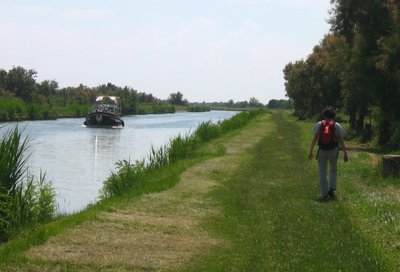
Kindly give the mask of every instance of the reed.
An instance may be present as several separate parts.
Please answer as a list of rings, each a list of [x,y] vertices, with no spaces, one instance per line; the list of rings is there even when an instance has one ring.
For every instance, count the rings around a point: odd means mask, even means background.
[[[84,116],[90,111],[91,105],[87,104],[72,104],[62,107],[53,107],[55,114],[56,112],[56,117],[60,118],[65,117],[82,117]]]
[[[204,122],[199,125],[196,130],[195,135],[200,142],[207,142],[215,138],[220,134],[221,130],[221,124],[215,124],[210,121],[206,121],[208,122]]]
[[[207,106],[202,106],[196,105],[198,106],[189,106],[187,110],[190,112],[206,112],[211,110],[211,108]]]
[[[180,135],[170,140],[169,144],[169,148],[168,157],[169,163],[173,163],[183,159],[194,157],[196,153],[196,146],[197,148],[198,144],[196,141],[196,139],[192,133],[188,132],[184,135]]]
[[[163,104],[146,104],[142,103],[144,104],[138,104],[137,111],[136,113],[140,115],[151,114],[160,114],[171,113],[175,113],[176,111],[175,107],[173,105]]]
[[[0,143],[0,241],[4,241],[21,232],[27,227],[34,225],[36,223],[45,221],[51,219],[54,215],[56,210],[55,197],[55,193],[50,183],[45,182],[45,174],[41,173],[39,179],[29,174],[27,164],[29,157],[28,151],[29,145],[29,138],[22,139],[21,133],[16,125],[15,127],[7,132]]]
[[[103,187],[100,192],[100,198],[104,200],[111,197],[119,196],[136,187],[145,176],[156,170],[171,164],[179,162],[186,159],[201,158],[201,153],[197,151],[201,145],[230,131],[241,127],[248,123],[248,122],[266,111],[258,110],[253,112],[242,112],[231,118],[215,124],[209,121],[201,123],[193,133],[188,132],[184,135],[180,135],[170,140],[169,143],[163,146],[158,149],[151,147],[150,153],[147,158],[141,161],[136,161],[132,164],[125,160],[116,163],[117,172],[112,172],[110,177],[104,182]]]

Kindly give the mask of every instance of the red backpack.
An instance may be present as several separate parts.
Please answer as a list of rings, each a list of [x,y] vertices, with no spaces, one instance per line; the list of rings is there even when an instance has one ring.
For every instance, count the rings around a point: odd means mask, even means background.
[[[336,134],[335,126],[335,122],[333,120],[329,121],[323,120],[321,122],[319,133],[319,137],[318,142],[319,148],[323,149],[324,150],[331,150],[337,147],[338,146],[338,142]]]

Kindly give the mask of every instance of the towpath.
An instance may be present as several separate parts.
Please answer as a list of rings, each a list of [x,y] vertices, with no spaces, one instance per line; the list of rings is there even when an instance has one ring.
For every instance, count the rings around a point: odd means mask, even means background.
[[[306,159],[310,136],[310,124],[302,125],[278,111],[261,117],[245,128],[211,143],[209,149],[222,144],[226,150],[225,155],[198,163],[182,173],[180,181],[171,189],[138,197],[123,206],[109,207],[108,211],[99,213],[96,217],[52,237],[42,244],[31,248],[24,253],[31,271],[258,271],[399,271],[399,264],[394,264],[385,254],[399,255],[397,250],[380,245],[371,234],[371,227],[380,226],[376,222],[368,223],[366,218],[360,218],[363,206],[358,205],[361,195],[353,193],[356,187],[345,176],[338,190],[339,200],[326,203],[317,203],[318,191],[316,165]],[[388,243],[393,240],[382,237]]]

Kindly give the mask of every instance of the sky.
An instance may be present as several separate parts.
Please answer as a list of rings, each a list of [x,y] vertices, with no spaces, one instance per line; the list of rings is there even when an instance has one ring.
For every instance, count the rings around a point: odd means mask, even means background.
[[[15,66],[20,66],[37,71],[37,83],[46,80],[56,80],[60,87],[75,87],[81,84],[91,87],[109,83],[122,87],[127,86],[141,92],[151,93],[161,99],[167,99],[171,93],[181,92],[189,102],[244,101],[254,97],[265,104],[271,99],[285,99],[283,68],[290,62],[306,58],[329,30],[328,24],[330,0],[55,0],[0,0],[0,69],[8,70]]]

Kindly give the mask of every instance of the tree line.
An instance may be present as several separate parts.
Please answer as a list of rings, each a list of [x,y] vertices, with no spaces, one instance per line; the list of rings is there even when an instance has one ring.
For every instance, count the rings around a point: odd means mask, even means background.
[[[248,101],[242,101],[234,102],[232,99],[227,102],[204,103],[190,103],[183,95],[180,91],[172,92],[167,99],[163,100],[145,92],[141,92],[129,87],[120,87],[110,83],[100,85],[96,87],[89,87],[82,84],[76,87],[71,87],[59,88],[58,82],[54,80],[45,80],[41,82],[37,82],[37,72],[32,69],[27,69],[18,66],[13,68],[8,71],[0,68],[0,121],[20,120],[29,119],[33,120],[38,119],[54,119],[60,117],[82,117],[88,112],[96,96],[103,95],[117,96],[121,98],[122,115],[135,114],[162,113],[172,113],[176,111],[176,106],[180,110],[185,109],[189,111],[207,111],[213,108],[217,108],[221,107],[228,108],[251,108],[264,106],[255,97],[251,97]]]
[[[103,84],[93,88],[81,84],[76,87],[59,88],[58,82],[54,80],[45,80],[41,82],[37,82],[37,72],[32,69],[27,69],[18,66],[13,68],[8,71],[0,68],[0,120],[5,121],[11,120],[34,119],[51,119],[59,117],[80,117],[85,115],[89,110],[96,97],[100,95],[106,95],[119,96],[121,99],[122,114],[139,114],[154,113],[175,112],[175,107],[169,104],[169,101],[164,101],[144,92],[140,92],[130,87],[120,87],[111,83]]]
[[[330,32],[313,48],[312,52],[307,58],[288,63],[284,69],[285,88],[287,96],[293,101],[296,116],[303,118],[312,118],[319,116],[322,108],[327,105],[331,105],[348,114],[350,128],[360,135],[371,136],[372,130],[379,145],[394,148],[400,148],[400,112],[397,108],[400,95],[400,0],[349,1],[345,0],[331,0],[332,7],[330,11]]]

